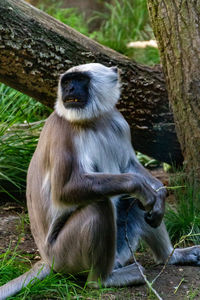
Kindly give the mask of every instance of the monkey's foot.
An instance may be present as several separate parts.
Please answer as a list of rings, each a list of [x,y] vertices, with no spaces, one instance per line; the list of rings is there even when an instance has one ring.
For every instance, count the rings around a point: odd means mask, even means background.
[[[105,287],[119,287],[135,285],[143,284],[146,282],[145,281],[137,265],[135,263],[124,267],[113,270],[113,271],[109,276],[103,283],[102,285]],[[140,267],[143,273],[144,269],[141,265]]]
[[[189,248],[175,249],[175,250],[172,256],[169,261],[169,264],[173,264],[188,265],[200,266],[200,244],[199,246],[187,247]]]

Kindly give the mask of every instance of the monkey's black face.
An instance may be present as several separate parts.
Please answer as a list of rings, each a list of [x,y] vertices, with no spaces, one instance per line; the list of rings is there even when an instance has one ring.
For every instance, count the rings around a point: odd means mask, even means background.
[[[62,99],[65,108],[83,108],[87,104],[89,95],[89,86],[90,78],[88,73],[84,72],[74,72],[70,73],[65,73],[61,79],[61,83]]]

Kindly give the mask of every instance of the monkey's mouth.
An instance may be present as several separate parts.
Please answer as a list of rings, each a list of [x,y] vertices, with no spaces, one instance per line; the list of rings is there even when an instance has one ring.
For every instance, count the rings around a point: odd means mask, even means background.
[[[66,109],[67,108],[80,108],[84,107],[86,103],[85,102],[83,99],[76,97],[75,98],[69,97],[65,97],[67,98],[63,99],[63,103]]]
[[[82,101],[76,98],[72,99],[65,99],[64,103],[69,103],[80,102]]]

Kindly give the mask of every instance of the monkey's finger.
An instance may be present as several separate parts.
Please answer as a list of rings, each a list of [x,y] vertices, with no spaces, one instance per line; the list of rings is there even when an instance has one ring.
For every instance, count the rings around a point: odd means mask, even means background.
[[[147,212],[152,211],[155,205],[157,199],[157,195],[155,191],[152,189],[148,189],[145,191],[145,195],[144,197],[146,200],[142,203],[144,207]]]
[[[146,212],[144,216],[144,218],[147,224],[148,224],[152,227],[155,228],[159,226],[161,224],[163,217],[164,214],[163,214],[159,212],[160,213],[150,212]]]
[[[153,208],[150,212],[146,212],[144,217],[146,222],[152,227],[154,228],[158,227],[161,223],[164,215],[165,209],[165,202],[163,198],[162,199],[159,197],[156,202]]]

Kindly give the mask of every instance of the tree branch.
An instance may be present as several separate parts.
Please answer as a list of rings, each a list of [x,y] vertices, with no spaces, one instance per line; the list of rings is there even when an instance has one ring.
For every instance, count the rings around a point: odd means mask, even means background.
[[[152,68],[140,65],[132,61],[120,54],[99,44],[92,40],[86,37],[25,2],[21,0],[1,0],[0,5],[0,81],[33,97],[47,106],[53,107],[56,95],[58,76],[72,66],[92,62],[99,62],[108,66],[116,65],[122,70],[121,77],[123,84],[123,88],[121,100],[118,107],[125,117],[131,127],[133,144],[136,150],[140,151],[162,161],[171,162],[178,164],[182,164],[182,156],[179,144],[176,136],[172,112],[169,108],[168,99],[162,72],[160,67]]]

